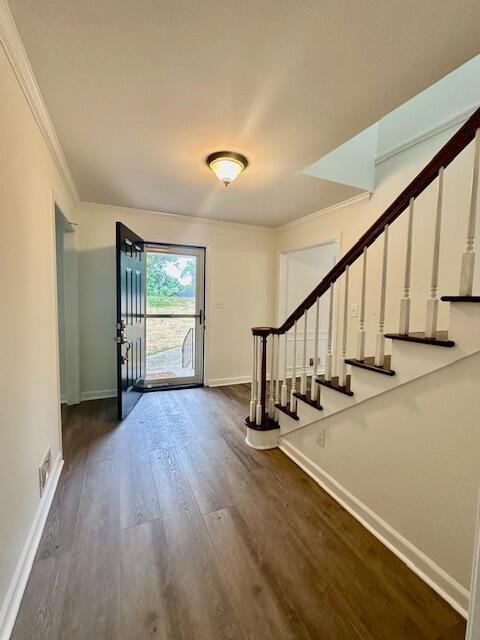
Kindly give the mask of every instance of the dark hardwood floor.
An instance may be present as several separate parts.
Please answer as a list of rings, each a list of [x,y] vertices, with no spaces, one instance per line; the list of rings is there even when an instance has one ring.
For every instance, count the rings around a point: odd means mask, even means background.
[[[145,394],[125,422],[116,423],[114,400],[91,401],[64,411],[64,450],[65,464],[14,630],[12,640],[140,640],[153,638],[165,640],[267,639],[364,640],[463,640],[466,626],[461,618],[435,593],[278,450],[258,453],[245,446],[243,420],[248,410],[248,387],[240,385],[234,387],[184,390]]]

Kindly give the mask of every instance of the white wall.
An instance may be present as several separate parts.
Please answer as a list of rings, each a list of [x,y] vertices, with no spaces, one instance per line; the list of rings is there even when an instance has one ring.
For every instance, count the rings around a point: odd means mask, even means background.
[[[319,477],[326,473],[341,486],[336,494],[351,504],[356,512],[367,519],[398,548],[398,540],[378,523],[378,518],[434,562],[465,589],[469,588],[480,471],[477,458],[480,447],[478,377],[480,354],[476,354],[418,380],[396,388],[359,405],[285,436],[282,440],[292,444],[310,461],[321,470]],[[326,429],[325,447],[321,448],[314,440],[320,426]],[[375,519],[350,499],[354,497],[376,515]],[[423,560],[414,553],[408,553],[421,565]]]
[[[283,322],[310,293],[318,284],[333,266],[337,256],[338,247],[336,242],[329,243],[284,254],[286,265],[285,291],[283,295],[285,304],[280,305],[280,316],[279,321]],[[326,318],[325,313],[321,314],[322,325],[324,328]],[[323,313],[326,310],[322,308]]]
[[[251,375],[251,326],[270,325],[274,316],[275,240],[273,231],[258,227],[200,220],[192,218],[93,205],[82,205],[79,219],[81,388],[83,398],[114,392],[116,384],[115,346],[113,341],[115,321],[115,221],[121,221],[146,240],[160,242],[206,246],[206,383],[211,385],[232,383],[242,381]],[[223,299],[223,309],[216,309],[216,299]]]
[[[2,346],[0,421],[0,448],[2,461],[0,467],[0,608],[6,596],[40,502],[38,479],[38,465],[50,445],[54,460],[61,451],[59,375],[54,226],[54,191],[65,216],[72,213],[72,203],[57,170],[52,157],[4,51],[0,45],[0,173],[1,179],[0,200],[0,298],[2,302],[1,324]]]

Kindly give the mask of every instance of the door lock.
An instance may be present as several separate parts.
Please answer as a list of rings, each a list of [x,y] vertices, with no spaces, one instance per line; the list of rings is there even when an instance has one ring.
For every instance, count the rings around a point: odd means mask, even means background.
[[[119,344],[126,344],[127,342],[126,328],[126,324],[124,320],[120,321],[122,322],[116,323],[117,335],[114,339],[115,342]]]

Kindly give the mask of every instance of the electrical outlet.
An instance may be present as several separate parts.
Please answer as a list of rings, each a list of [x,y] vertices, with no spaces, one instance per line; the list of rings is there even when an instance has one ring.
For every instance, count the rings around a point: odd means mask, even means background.
[[[316,442],[320,447],[324,448],[325,446],[325,431],[324,429],[320,429],[317,434],[316,437]]]
[[[216,301],[216,308],[219,309],[223,309],[224,307],[224,302],[222,298],[217,298]]]
[[[354,318],[358,317],[359,311],[359,305],[357,304],[351,304],[350,315],[353,319]]]
[[[39,467],[39,483],[40,497],[43,494],[45,487],[51,472],[51,447],[49,447]]]

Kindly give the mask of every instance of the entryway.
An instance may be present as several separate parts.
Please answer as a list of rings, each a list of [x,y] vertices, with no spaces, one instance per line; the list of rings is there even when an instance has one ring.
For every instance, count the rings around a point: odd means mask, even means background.
[[[117,410],[119,418],[123,419],[127,416],[144,391],[200,385],[203,381],[204,333],[205,248],[191,246],[167,244],[147,241],[118,221],[116,227],[117,297],[116,339],[117,345]]]

